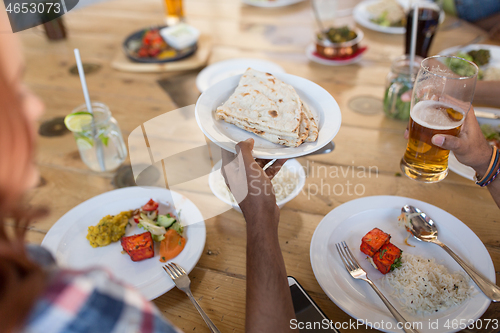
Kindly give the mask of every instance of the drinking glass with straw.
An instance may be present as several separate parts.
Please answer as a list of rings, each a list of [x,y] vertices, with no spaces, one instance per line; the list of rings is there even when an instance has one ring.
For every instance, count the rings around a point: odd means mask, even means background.
[[[85,104],[80,105],[70,114],[66,116],[64,121],[67,128],[73,132],[82,161],[92,170],[100,172],[110,171],[119,167],[127,157],[127,150],[119,127],[117,121],[113,118],[109,109],[105,104],[97,102],[91,102],[89,96],[88,90],[81,60],[79,50],[75,49],[75,56],[80,77],[85,100]]]
[[[97,158],[100,169],[100,171],[106,171],[104,160],[104,156],[102,144],[101,140],[99,140],[97,136],[97,132],[95,124],[95,119],[89,95],[84,72],[81,60],[79,49],[74,49],[75,59],[76,57],[76,62],[83,91],[86,107],[87,105],[87,112],[92,115],[91,123],[92,137],[93,137],[96,150]]]

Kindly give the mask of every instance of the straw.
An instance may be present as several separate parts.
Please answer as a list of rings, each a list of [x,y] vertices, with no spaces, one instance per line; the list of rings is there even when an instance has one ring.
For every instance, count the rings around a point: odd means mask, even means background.
[[[312,1],[312,3],[313,13],[316,20],[317,24],[320,29],[320,33],[326,38],[324,26],[322,24],[320,16],[318,10],[316,6],[317,2],[316,1]]]
[[[84,96],[87,109],[89,113],[93,114],[92,106],[89,95],[84,72],[81,60],[79,49],[75,48],[74,51],[77,66],[80,78]],[[97,158],[101,171],[105,171],[104,156],[102,147],[101,142],[96,136],[97,132],[95,124],[94,116],[93,115],[91,124],[92,128],[92,134],[96,147]]]
[[[413,15],[412,28],[411,35],[410,56],[410,79],[413,75],[413,68],[415,59],[416,47],[417,26],[418,22],[418,18],[419,8],[416,4],[413,10]]]

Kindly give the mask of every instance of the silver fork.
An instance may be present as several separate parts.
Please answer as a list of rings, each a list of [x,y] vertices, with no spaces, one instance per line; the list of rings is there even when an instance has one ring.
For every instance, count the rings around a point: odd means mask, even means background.
[[[211,332],[220,333],[220,332],[204,311],[198,303],[194,297],[190,289],[190,280],[187,274],[183,268],[178,265],[174,263],[168,263],[167,265],[163,266],[163,268],[173,280],[177,288],[186,293],[189,298],[196,308],[206,323],[209,328]]]
[[[350,250],[344,240],[341,244],[337,243],[336,246],[337,250],[347,270],[354,279],[360,279],[366,281],[375,291],[384,303],[394,317],[398,322],[402,323],[402,328],[405,332],[410,333],[418,333],[418,331],[412,328],[411,323],[407,322],[403,316],[399,313],[370,279],[368,278],[367,273],[363,270]]]

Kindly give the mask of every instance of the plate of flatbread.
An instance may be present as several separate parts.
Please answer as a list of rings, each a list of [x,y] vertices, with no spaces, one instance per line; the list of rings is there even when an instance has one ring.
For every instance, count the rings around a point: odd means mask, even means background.
[[[284,73],[266,73],[249,68],[245,73],[228,78],[213,85],[199,97],[195,109],[196,119],[200,128],[207,137],[223,149],[234,152],[236,143],[252,137],[255,141],[253,155],[256,158],[272,159],[277,158],[294,158],[309,154],[321,148],[331,141],[339,131],[341,123],[341,111],[335,99],[323,88],[307,79]]]

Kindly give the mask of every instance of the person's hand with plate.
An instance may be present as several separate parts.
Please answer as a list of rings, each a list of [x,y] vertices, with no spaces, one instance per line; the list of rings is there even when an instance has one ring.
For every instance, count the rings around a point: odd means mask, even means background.
[[[277,205],[271,180],[287,160],[278,160],[264,172],[262,167],[269,161],[263,160],[254,160],[252,153],[254,142],[253,138],[236,144],[236,154],[222,150],[222,173],[228,186],[239,204],[246,221],[247,229],[247,265],[246,269],[247,279],[246,304],[246,332],[284,332],[290,330],[290,320],[295,318],[293,305],[288,285],[285,266],[278,239],[279,209]]]

